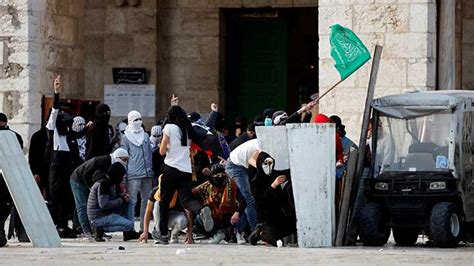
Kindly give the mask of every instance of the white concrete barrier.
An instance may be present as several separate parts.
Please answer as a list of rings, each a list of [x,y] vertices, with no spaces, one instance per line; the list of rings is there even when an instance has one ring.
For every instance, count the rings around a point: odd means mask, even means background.
[[[285,126],[271,126],[273,127],[257,126],[256,131],[259,147],[259,149],[266,152],[272,156],[275,160],[275,170],[282,170],[289,169],[289,160],[288,145],[287,130]]]
[[[256,131],[260,149],[275,158],[275,168],[279,170],[290,168],[294,195],[297,218],[298,240],[299,247],[329,247],[333,245],[336,231],[335,218],[335,129],[333,124],[290,124],[285,126],[262,127],[256,127]]]
[[[335,222],[335,206],[334,202],[335,192],[335,128],[333,124],[290,124],[286,126],[288,131],[288,142],[289,158],[297,218],[298,240],[299,247],[328,247],[332,246],[334,242],[336,229]]]
[[[32,243],[33,247],[58,247],[62,245],[58,234],[46,205],[35,181],[15,135],[10,130],[0,131],[0,169],[10,192],[26,232]]]

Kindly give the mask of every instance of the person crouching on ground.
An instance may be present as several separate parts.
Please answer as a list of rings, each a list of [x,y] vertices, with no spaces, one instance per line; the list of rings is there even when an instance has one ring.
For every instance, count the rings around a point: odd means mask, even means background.
[[[251,183],[252,190],[256,203],[259,223],[256,228],[249,237],[249,242],[255,246],[260,239],[274,246],[277,246],[276,242],[286,236],[296,233],[296,213],[294,205],[294,201],[289,171],[287,170],[274,170],[275,161],[268,153],[262,152],[257,156],[257,173]]]
[[[140,235],[139,241],[144,241],[144,243],[147,243],[148,235],[146,232],[148,232],[150,221],[153,216],[155,220],[155,224],[152,233],[153,239],[159,239],[158,235],[162,233],[160,233],[159,223],[160,219],[159,212],[159,204],[161,199],[160,195],[161,175],[158,179],[158,186],[153,188],[148,199],[148,201],[144,219],[144,232]],[[178,201],[178,193],[179,192],[175,191],[169,207],[170,211],[168,223],[168,227],[172,228],[171,233],[170,243],[179,243],[178,236],[181,231],[185,229],[188,224],[188,220],[184,211],[180,205]],[[191,239],[192,237],[192,228],[188,229],[188,234],[191,233]],[[159,243],[158,241],[155,241],[155,245]]]
[[[246,207],[246,202],[245,200],[238,190],[236,182],[228,177],[225,172],[225,166],[221,164],[215,164],[211,166],[211,177],[208,181],[193,189],[193,194],[202,204],[210,207],[212,211],[212,216],[214,223],[213,231],[214,235],[209,241],[210,244],[218,244],[225,239],[225,232],[230,228],[234,227],[240,221],[240,214],[244,212]],[[239,245],[245,244],[246,242],[241,233],[243,228],[237,228],[236,238]]]
[[[95,182],[90,191],[87,207],[87,212],[96,242],[104,242],[103,236],[104,232],[129,231],[133,230],[134,226],[134,222],[120,215],[119,213],[124,212],[128,206],[129,196],[128,194],[124,194],[118,195],[117,192],[118,185],[122,182],[123,176],[127,173],[125,168],[120,162],[113,163],[106,174],[100,171],[96,171],[93,176]]]

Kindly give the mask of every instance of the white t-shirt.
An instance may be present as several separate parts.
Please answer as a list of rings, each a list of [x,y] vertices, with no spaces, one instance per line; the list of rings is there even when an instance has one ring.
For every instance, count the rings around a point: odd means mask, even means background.
[[[232,163],[236,165],[244,166],[246,168],[250,167],[248,162],[251,157],[255,151],[259,149],[257,139],[252,139],[240,145],[231,152],[229,157]]]
[[[162,132],[169,137],[169,143],[167,148],[166,155],[164,162],[167,165],[175,168],[183,172],[192,173],[190,154],[190,141],[188,140],[187,146],[181,146],[181,138],[182,134],[181,130],[177,125],[171,124],[166,124]]]

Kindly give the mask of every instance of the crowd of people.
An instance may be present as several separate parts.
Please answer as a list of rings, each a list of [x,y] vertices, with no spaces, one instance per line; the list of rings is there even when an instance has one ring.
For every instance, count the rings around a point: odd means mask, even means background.
[[[151,128],[148,134],[144,128],[141,113],[132,109],[126,118],[116,126],[115,134],[109,125],[111,113],[110,107],[103,103],[97,106],[94,119],[88,122],[81,116],[74,117],[61,109],[60,98],[62,83],[59,75],[53,82],[54,101],[46,124],[30,138],[29,162],[32,173],[47,204],[60,238],[84,237],[92,241],[102,242],[111,237],[107,232],[123,232],[123,241],[136,240],[143,242],[152,239],[158,244],[179,243],[179,236],[184,236],[183,243],[192,244],[196,237],[208,238],[210,244],[220,244],[224,239],[241,245],[248,243],[255,245],[260,241],[276,247],[278,240],[291,235],[296,235],[296,215],[289,169],[276,170],[273,156],[259,149],[255,126],[280,126],[289,123],[313,122],[320,123],[336,123],[336,135],[337,181],[343,179],[348,152],[355,145],[346,135],[341,119],[336,116],[328,117],[322,114],[312,115],[311,110],[316,103],[312,102],[289,115],[283,110],[266,109],[248,125],[243,117],[238,117],[230,130],[226,125],[224,115],[220,113],[216,104],[212,103],[210,112],[203,117],[197,112],[186,113],[179,103],[179,99],[173,95],[166,117]],[[19,241],[28,241],[3,178],[0,178],[0,246],[6,245],[5,221],[11,213],[8,239],[16,234]],[[6,116],[0,113],[0,130],[9,130]],[[137,232],[134,224],[136,212],[140,222]],[[17,134],[19,142],[23,144],[21,137]]]

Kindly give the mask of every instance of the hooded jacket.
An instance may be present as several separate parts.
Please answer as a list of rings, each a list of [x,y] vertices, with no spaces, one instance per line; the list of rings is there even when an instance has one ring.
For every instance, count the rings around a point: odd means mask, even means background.
[[[294,216],[295,215],[294,201],[290,177],[289,170],[274,170],[275,160],[270,155],[265,152],[260,152],[256,162],[257,168],[257,172],[255,176],[251,181],[252,193],[255,199],[258,217],[259,222],[268,222],[283,216]],[[282,186],[278,186],[274,189],[270,186],[279,175],[286,175],[288,183],[282,189]],[[262,163],[268,158],[272,158],[274,162],[270,174],[266,175],[262,167]]]
[[[95,116],[93,126],[88,130],[87,134],[86,149],[87,151],[86,160],[99,156],[108,155],[111,151],[111,146],[110,142],[108,125],[110,118],[110,107],[106,104],[99,104],[96,108]]]
[[[94,183],[93,178],[95,171],[99,170],[105,173],[112,164],[112,159],[110,155],[106,155],[104,156],[100,156],[90,159],[83,163],[75,169],[71,176],[71,179],[75,180],[84,185],[88,188],[91,188]]]
[[[131,143],[129,139],[125,137],[121,139],[121,147],[127,151],[129,155],[129,160],[127,168],[127,180],[137,179],[149,177],[150,178],[154,176],[152,164],[152,150],[149,137],[147,133],[144,133],[145,135],[142,145],[137,146]]]
[[[110,166],[107,174],[99,170],[95,172],[94,171],[93,180],[95,182],[90,191],[87,204],[87,212],[88,216],[91,221],[108,215],[112,213],[125,203],[125,200],[117,194],[117,189],[116,187],[121,181],[126,172],[125,168],[118,162]]]

